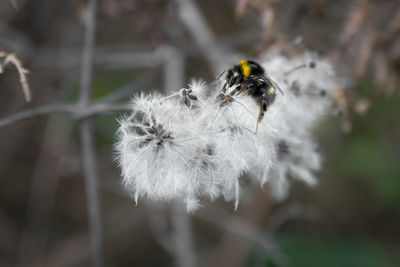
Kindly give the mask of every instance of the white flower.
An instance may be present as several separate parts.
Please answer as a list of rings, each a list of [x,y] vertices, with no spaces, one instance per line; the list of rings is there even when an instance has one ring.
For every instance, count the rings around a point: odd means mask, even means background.
[[[118,158],[122,171],[124,185],[133,195],[135,200],[146,195],[152,199],[168,200],[177,197],[190,201],[203,191],[211,183],[212,175],[210,168],[214,165],[212,156],[208,155],[208,149],[209,145],[206,140],[196,134],[196,125],[184,114],[186,109],[182,106],[169,104],[169,101],[162,101],[159,95],[152,95],[146,96],[142,95],[134,99],[132,115],[120,121],[121,125],[119,132],[119,143],[117,144]]]
[[[316,150],[314,143],[309,139],[299,140],[301,139],[290,138],[292,139],[281,139],[276,144],[278,165],[277,163],[270,171],[268,183],[269,181],[272,186],[272,193],[275,198],[280,199],[284,199],[287,195],[290,185],[288,178],[289,173],[294,178],[301,180],[312,186],[316,185],[317,181],[312,172],[320,169],[320,157]]]
[[[131,192],[136,202],[140,196],[158,200],[182,199],[186,204],[189,212],[200,207],[199,198],[208,197],[213,200],[221,196],[228,200],[233,200],[237,209],[240,192],[240,178],[245,172],[262,184],[268,181],[272,186],[272,194],[279,199],[286,197],[289,187],[288,176],[299,179],[310,185],[316,185],[316,179],[312,173],[320,169],[320,157],[312,138],[311,132],[319,120],[329,114],[332,93],[338,84],[331,65],[310,53],[301,56],[291,59],[278,54],[268,56],[264,65],[266,72],[277,84],[282,93],[277,93],[275,102],[271,105],[259,124],[257,135],[255,131],[259,110],[251,96],[240,94],[223,105],[217,100],[222,88],[221,83],[213,86],[193,80],[190,85],[169,96],[163,97],[158,94],[137,96],[132,103],[132,114],[128,117],[121,119],[116,148],[118,161],[121,166],[124,186]],[[228,93],[234,88],[226,88]]]

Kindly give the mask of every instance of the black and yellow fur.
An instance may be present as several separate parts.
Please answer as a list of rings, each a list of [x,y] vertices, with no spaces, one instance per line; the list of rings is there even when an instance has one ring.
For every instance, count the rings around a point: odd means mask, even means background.
[[[276,97],[276,89],[280,90],[274,81],[267,76],[263,67],[254,61],[248,60],[243,60],[228,70],[225,79],[225,83],[222,89],[223,99],[220,105],[225,105],[232,97],[244,93],[246,93],[253,98],[260,109],[256,126],[256,134],[258,130],[258,126],[269,106],[272,105]],[[234,87],[234,88],[229,94],[225,95],[227,87],[229,88]]]

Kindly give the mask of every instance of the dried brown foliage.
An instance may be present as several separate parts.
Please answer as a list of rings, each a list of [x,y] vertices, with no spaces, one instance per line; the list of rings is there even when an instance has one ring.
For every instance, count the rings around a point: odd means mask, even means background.
[[[19,74],[20,81],[25,98],[26,102],[30,102],[31,100],[31,94],[29,86],[26,75],[29,71],[23,67],[21,61],[17,58],[15,54],[2,51],[0,51],[0,59],[4,60],[0,63],[0,74],[4,73],[4,68],[9,64],[11,64],[15,66]]]

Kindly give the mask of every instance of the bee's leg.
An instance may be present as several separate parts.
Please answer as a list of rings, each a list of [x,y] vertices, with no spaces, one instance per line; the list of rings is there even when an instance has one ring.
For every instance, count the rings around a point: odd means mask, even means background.
[[[268,107],[267,102],[263,100],[260,106],[259,114],[257,120],[255,134],[257,134],[260,121],[262,120],[264,116],[267,111]]]
[[[239,85],[237,88],[233,90],[230,94],[225,97],[222,103],[223,104],[224,104],[230,100],[234,95],[239,95],[243,93],[246,93],[250,90],[248,89],[244,90],[240,90],[240,89]]]
[[[243,93],[247,93],[250,89],[245,89],[247,90],[243,90],[238,93],[238,95]]]
[[[223,105],[231,99],[233,95],[231,94],[230,94],[226,96],[225,97],[222,102],[221,105],[222,106]]]
[[[239,87],[235,88],[235,89],[231,91],[231,93],[226,96],[225,97],[222,102],[221,105],[223,105],[227,102],[236,94],[237,94],[239,89],[237,88]]]
[[[225,93],[226,92],[226,88],[227,82],[225,82],[223,88],[222,87],[222,92]]]
[[[264,116],[265,111],[264,111],[261,109],[260,109],[258,118],[257,119],[255,134],[257,134],[258,131],[259,123],[262,119]]]

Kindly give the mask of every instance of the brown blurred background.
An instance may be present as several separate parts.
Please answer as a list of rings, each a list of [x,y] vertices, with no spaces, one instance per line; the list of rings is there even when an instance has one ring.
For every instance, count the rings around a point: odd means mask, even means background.
[[[8,124],[0,127],[0,266],[315,266],[400,266],[400,123],[399,86],[400,52],[400,3],[395,0],[353,0],[349,1],[305,0],[235,0],[207,1],[189,0],[98,0],[96,19],[90,19],[94,1],[0,0],[0,51],[15,53],[29,73],[27,77],[32,96],[32,102],[25,102],[17,69],[9,63],[0,75],[0,125],[7,117],[25,110],[29,117],[43,105],[49,109],[46,114]],[[119,169],[113,159],[113,144],[121,112],[110,112],[110,106],[102,107],[92,116],[85,113],[89,105],[113,103],[118,111],[135,92],[158,90],[165,92],[183,87],[192,78],[202,78],[211,83],[220,71],[242,57],[258,59],[268,51],[282,49],[292,56],[306,49],[313,49],[335,65],[346,86],[335,95],[336,106],[341,112],[321,123],[314,132],[325,160],[323,170],[318,174],[320,185],[311,189],[298,182],[293,182],[289,198],[281,203],[271,199],[267,189],[243,181],[243,190],[238,212],[234,212],[233,204],[219,200],[214,203],[204,201],[204,207],[188,216],[179,203],[153,203],[143,200],[136,206],[122,188]],[[82,89],[91,87],[91,104],[82,100]],[[90,26],[95,24],[95,43],[90,43]],[[95,168],[88,168],[87,153],[94,158]],[[292,42],[301,35],[303,43],[294,47]],[[98,185],[93,187],[87,179],[96,176]],[[65,105],[79,102],[83,104],[83,109]],[[94,211],[88,212],[88,198]],[[100,207],[100,213],[96,213],[96,205]]]

